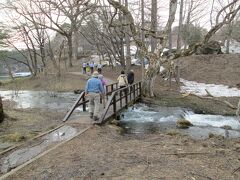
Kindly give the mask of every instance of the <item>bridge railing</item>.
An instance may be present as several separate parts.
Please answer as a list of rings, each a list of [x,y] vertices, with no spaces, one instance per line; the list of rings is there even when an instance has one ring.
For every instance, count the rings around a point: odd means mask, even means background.
[[[127,108],[129,104],[130,104],[136,101],[141,98],[141,90],[142,86],[141,81],[140,81],[124,88],[119,88],[117,83],[113,83],[106,86],[106,95],[107,103],[104,110],[99,122],[103,123],[107,116],[106,116],[111,107],[112,107],[113,113],[110,115],[117,117],[118,112],[122,110],[124,107]],[[83,107],[83,111],[86,111],[86,106],[89,101],[85,96],[85,92],[82,92],[73,105],[65,116],[63,120],[63,122],[67,121],[77,107],[81,106]]]
[[[86,111],[86,105],[88,101],[89,103],[89,100],[86,100],[85,97],[85,92],[83,91],[77,99],[73,105],[65,116],[63,120],[63,122],[67,121],[68,119],[76,108],[82,105],[83,107],[83,111]]]
[[[102,115],[100,118],[99,123],[100,124],[104,123],[107,118],[111,118],[107,116],[107,115],[111,108],[113,112],[109,114],[111,115],[109,116],[114,116],[116,119],[119,111],[120,112],[123,108],[127,108],[129,104],[133,103],[141,98],[142,84],[142,82],[140,81],[129,86],[122,88],[120,88],[113,92],[112,93],[106,105]]]
[[[82,92],[77,99],[73,105],[70,109],[65,116],[63,120],[63,122],[67,121],[72,114],[76,108],[82,105],[83,109],[83,111],[86,111],[86,107],[88,102],[90,101],[85,98],[85,92]],[[108,101],[109,96],[115,91],[119,89],[118,87],[118,83],[112,83],[108,85],[106,85],[106,98]]]

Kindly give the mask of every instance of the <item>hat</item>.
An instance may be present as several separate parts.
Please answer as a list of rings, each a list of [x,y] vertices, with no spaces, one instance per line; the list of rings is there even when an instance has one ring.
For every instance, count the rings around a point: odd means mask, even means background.
[[[103,75],[101,74],[99,74],[98,77],[99,79],[103,79]]]
[[[97,78],[98,78],[99,73],[96,71],[94,71],[92,75],[92,77]]]

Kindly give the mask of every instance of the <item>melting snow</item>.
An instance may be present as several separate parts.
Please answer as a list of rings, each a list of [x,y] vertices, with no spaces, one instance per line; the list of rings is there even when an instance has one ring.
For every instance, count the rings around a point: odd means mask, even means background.
[[[240,90],[236,88],[231,88],[227,86],[223,85],[210,84],[200,83],[194,81],[190,81],[182,79],[179,80],[185,85],[181,86],[181,92],[187,92],[202,96],[208,95],[207,94],[206,89],[212,95],[216,97],[240,97]]]

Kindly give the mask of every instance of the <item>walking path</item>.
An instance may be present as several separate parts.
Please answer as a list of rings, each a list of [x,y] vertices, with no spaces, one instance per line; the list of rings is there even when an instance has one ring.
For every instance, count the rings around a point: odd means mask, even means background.
[[[69,74],[76,75],[85,76],[83,77],[89,78],[90,76],[82,73],[80,72],[68,72]],[[104,80],[106,80],[107,84],[115,83],[116,82],[108,78],[104,77]]]

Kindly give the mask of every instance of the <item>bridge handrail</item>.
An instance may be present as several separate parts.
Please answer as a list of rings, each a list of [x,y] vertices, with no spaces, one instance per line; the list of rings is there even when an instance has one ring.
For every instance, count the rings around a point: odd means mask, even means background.
[[[120,101],[120,105],[122,109],[122,101],[125,97],[126,103],[126,108],[128,105],[128,95],[130,95],[130,101],[132,101],[131,96],[132,93],[134,97],[133,101],[134,100],[136,100],[136,98],[137,98],[135,93],[139,91],[138,97],[139,96],[140,98],[141,94],[141,81],[139,81],[129,86],[122,88],[120,88],[113,92],[110,97],[106,105],[102,115],[99,120],[98,124],[100,124],[104,123],[105,118],[110,107],[111,107],[112,104],[113,106],[114,115],[116,115],[117,111],[116,108],[116,104],[119,100]],[[120,94],[120,96],[117,100],[117,94]],[[122,92],[124,95],[125,96],[121,96]],[[130,89],[132,89],[131,91],[127,91]],[[136,87],[137,85],[137,89]]]
[[[81,105],[83,105],[83,111],[86,111],[86,104],[88,101],[89,100],[85,100],[85,91],[83,91],[79,96],[73,105],[65,116],[63,120],[63,122],[67,121],[69,117],[70,117],[72,113],[76,108],[77,107]],[[82,101],[80,104],[79,102],[82,100]]]
[[[86,100],[85,97],[85,92],[83,91],[79,96],[65,116],[63,120],[63,122],[67,121],[68,119],[71,115],[75,109],[81,105],[83,105],[83,111],[86,111],[86,103],[90,101],[88,100]],[[117,90],[118,88],[118,84],[119,83],[116,82],[106,85],[106,96],[108,100],[108,95],[111,95],[113,91]],[[109,90],[110,87],[110,92]]]
[[[130,95],[130,101],[132,92],[135,99],[135,93],[138,89],[141,95],[141,81],[140,81],[124,88],[120,88],[118,87],[118,83],[116,82],[106,85],[106,94],[107,104],[104,110],[104,115],[101,116],[100,121],[103,122],[108,110],[113,103],[112,102],[113,98],[115,102],[121,101],[123,100],[121,99],[126,98],[126,103],[128,100],[128,95]],[[67,121],[75,109],[80,106],[83,105],[83,111],[86,111],[86,104],[90,101],[85,99],[85,91],[83,91],[79,96],[73,105],[64,117],[63,122]],[[134,91],[126,94],[123,96],[122,97],[121,94],[119,99],[116,99],[116,94],[118,93],[122,94],[123,91],[128,89],[129,88],[133,88]],[[139,87],[137,88],[134,87],[139,84]],[[110,96],[110,98],[107,97]],[[109,90],[110,87],[110,92]],[[122,101],[121,103],[122,106]],[[115,105],[116,107],[116,104]]]

